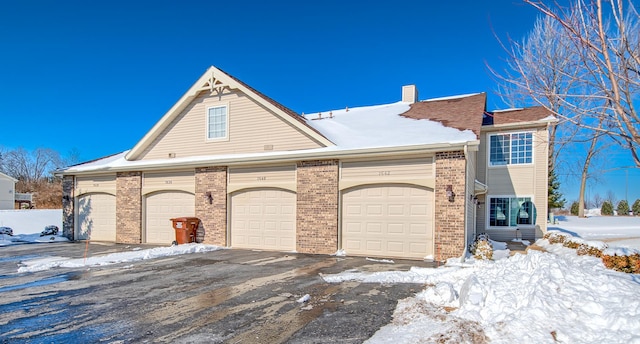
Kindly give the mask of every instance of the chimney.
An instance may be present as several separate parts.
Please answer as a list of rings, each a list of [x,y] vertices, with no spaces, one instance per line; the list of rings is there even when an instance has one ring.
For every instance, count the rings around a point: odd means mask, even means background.
[[[406,85],[402,87],[402,101],[405,102],[414,103],[418,101],[418,93],[417,89],[415,85]]]

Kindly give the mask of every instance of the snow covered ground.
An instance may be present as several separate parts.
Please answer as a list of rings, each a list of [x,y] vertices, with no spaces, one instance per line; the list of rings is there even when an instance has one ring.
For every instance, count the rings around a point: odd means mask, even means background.
[[[30,209],[28,210],[0,210],[0,226],[9,227],[13,229],[13,236],[5,235],[0,235],[0,246],[4,246],[24,242],[45,242],[68,241],[68,239],[61,236],[62,224],[62,209],[48,209],[42,210]],[[59,234],[55,236],[45,236],[41,237],[40,234],[47,225],[55,225],[60,229]]]
[[[574,251],[558,244],[552,245],[546,240],[538,240],[537,244],[550,252],[530,251],[526,254],[517,254],[509,258],[506,254],[493,255],[500,258],[494,261],[450,260],[446,266],[437,269],[413,268],[407,272],[372,272],[346,271],[339,274],[321,276],[328,282],[336,283],[351,280],[373,283],[424,283],[427,287],[414,297],[399,301],[392,322],[378,331],[367,343],[495,343],[640,343],[640,275],[625,274],[606,269],[599,258],[577,255]],[[628,238],[637,237],[620,242],[636,244],[640,242],[640,218],[614,217],[581,219],[567,216],[553,229],[568,232],[586,239]],[[494,245],[494,249],[504,254],[504,245]]]
[[[606,269],[600,259],[588,256],[579,256],[572,250],[540,239],[537,243],[549,252],[530,251],[510,257],[504,243],[494,243],[494,261],[484,261],[452,259],[444,266],[436,269],[415,267],[408,271],[364,272],[352,270],[332,275],[321,275],[327,282],[334,283],[352,280],[371,283],[422,283],[426,288],[413,297],[399,301],[391,323],[381,328],[367,343],[487,343],[640,343],[640,275],[626,274]],[[623,244],[640,250],[640,218],[620,217],[593,217],[586,219],[562,216],[552,229],[569,233],[587,240],[609,240],[609,246]],[[163,248],[140,249],[81,259],[55,258],[23,261],[19,272],[39,271],[54,268],[70,268],[131,262],[166,256],[217,250],[221,247],[198,244],[189,244]],[[42,224],[34,224],[30,233],[16,232],[15,237],[38,241]],[[369,259],[384,264],[395,264],[392,260]],[[5,222],[10,218],[0,214]],[[15,244],[12,240],[0,243]]]
[[[0,210],[0,226],[12,227],[14,234],[27,234],[38,233],[43,230],[46,225],[55,225],[62,229],[62,209],[45,209],[41,210],[35,209],[30,209],[28,210]]]
[[[558,230],[586,240],[599,240],[607,242],[611,246],[620,246],[640,249],[640,217],[622,216],[594,216],[586,218],[580,218],[576,216],[560,216],[556,218],[558,223],[549,226],[549,230]]]

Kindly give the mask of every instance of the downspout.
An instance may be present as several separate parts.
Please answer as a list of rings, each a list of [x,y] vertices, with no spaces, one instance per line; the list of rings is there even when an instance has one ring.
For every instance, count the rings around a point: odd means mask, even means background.
[[[463,263],[466,257],[468,244],[467,240],[467,209],[469,200],[467,195],[468,185],[467,186],[468,178],[468,162],[469,164],[468,155],[468,143],[463,146],[463,151],[465,159],[465,180],[464,184],[465,186],[464,209],[464,247],[460,258],[460,262]],[[475,175],[474,178],[475,181]]]

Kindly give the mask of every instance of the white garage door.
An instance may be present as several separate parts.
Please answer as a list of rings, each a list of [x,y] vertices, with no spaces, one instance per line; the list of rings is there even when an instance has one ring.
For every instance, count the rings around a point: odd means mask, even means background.
[[[192,193],[173,191],[152,193],[146,197],[145,208],[145,242],[156,244],[171,244],[175,239],[175,232],[172,226],[171,218],[182,217],[191,217],[195,216],[195,197]]]
[[[243,191],[233,194],[231,201],[232,205],[231,224],[231,245],[235,248],[244,248],[283,251],[293,251],[296,247],[296,211],[296,195],[292,192],[275,189],[254,189],[256,190]]]
[[[384,257],[422,258],[433,254],[433,193],[427,189],[412,186],[398,185],[380,185],[376,186],[359,187],[343,193],[342,232],[342,246],[348,254]]]
[[[85,240],[106,241],[115,242],[116,238],[116,197],[109,194],[99,193],[83,194],[78,197],[76,207],[78,211],[76,230],[76,239],[81,240]]]

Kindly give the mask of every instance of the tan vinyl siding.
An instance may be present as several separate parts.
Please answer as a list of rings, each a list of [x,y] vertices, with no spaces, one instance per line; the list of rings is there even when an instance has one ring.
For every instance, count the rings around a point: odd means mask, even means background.
[[[295,182],[295,165],[287,165],[283,166],[256,167],[246,168],[229,168],[229,184],[252,184],[256,182]]]
[[[487,154],[488,146],[487,142],[490,136],[486,133],[481,134],[481,138],[479,146],[479,150],[477,154],[477,174],[476,179],[486,185],[487,183],[487,169],[488,159]]]
[[[166,190],[178,190],[193,193],[195,192],[195,170],[189,170],[187,171],[157,172],[149,173],[144,173],[142,183],[142,193],[146,194],[157,191]]]
[[[422,158],[418,159],[411,159],[375,161],[345,162],[342,165],[341,180],[360,179],[375,179],[384,176],[392,176],[396,178],[415,178],[418,176],[421,178],[433,178],[433,167],[432,169],[433,158]]]
[[[545,126],[541,128],[516,131],[504,131],[508,132],[518,132],[533,131],[533,163],[529,164],[488,167],[486,179],[489,191],[486,197],[482,201],[483,205],[479,211],[477,223],[479,232],[483,232],[481,228],[486,228],[486,232],[495,240],[504,241],[513,239],[517,236],[525,239],[532,240],[540,237],[546,229],[547,212],[548,156],[548,132]],[[515,227],[507,228],[488,228],[489,197],[493,196],[518,197],[530,197],[535,206],[537,215],[535,226],[521,226],[517,233]],[[488,147],[489,133],[484,135],[485,143],[481,147],[481,151],[487,151]],[[486,153],[479,165],[488,164]]]
[[[279,166],[273,166],[242,168],[229,168],[227,193],[231,193],[242,189],[253,188],[262,188],[269,187],[286,189],[295,192],[296,190],[296,165],[283,165]]]
[[[434,170],[433,157],[425,157],[421,158],[415,158],[369,161],[353,161],[343,162],[340,172],[340,190],[356,186],[375,183],[401,183],[414,184],[431,188],[434,188]]]
[[[487,201],[488,201],[485,195],[478,195],[478,203],[476,219],[476,233],[479,234],[486,232],[487,217],[486,217],[488,209]]]
[[[268,151],[282,151],[303,149],[320,148],[319,144],[300,131],[245,95],[237,91],[226,91],[221,95],[210,95],[207,91],[201,94],[175,118],[142,154],[140,160],[168,158],[170,153],[177,157],[200,156],[206,155],[256,153]],[[228,127],[227,140],[206,140],[207,109],[210,107],[227,105]]]
[[[91,176],[81,177],[77,177],[75,183],[76,195],[79,195],[89,193],[107,193],[115,195],[116,191],[116,174],[111,174],[109,175]]]
[[[477,161],[476,163],[477,152],[471,152],[473,151],[467,153],[466,170],[466,180],[465,193],[466,197],[465,200],[466,204],[465,208],[466,218],[465,222],[466,234],[466,241],[469,245],[474,239],[474,231],[476,208],[474,201],[471,197],[475,194],[475,187],[476,171]]]
[[[534,203],[537,208],[537,216],[536,221],[537,227],[536,237],[540,236],[546,231],[547,225],[548,197],[548,131],[546,129],[540,129],[536,134],[538,144],[536,145],[535,152],[535,164],[536,174]]]

